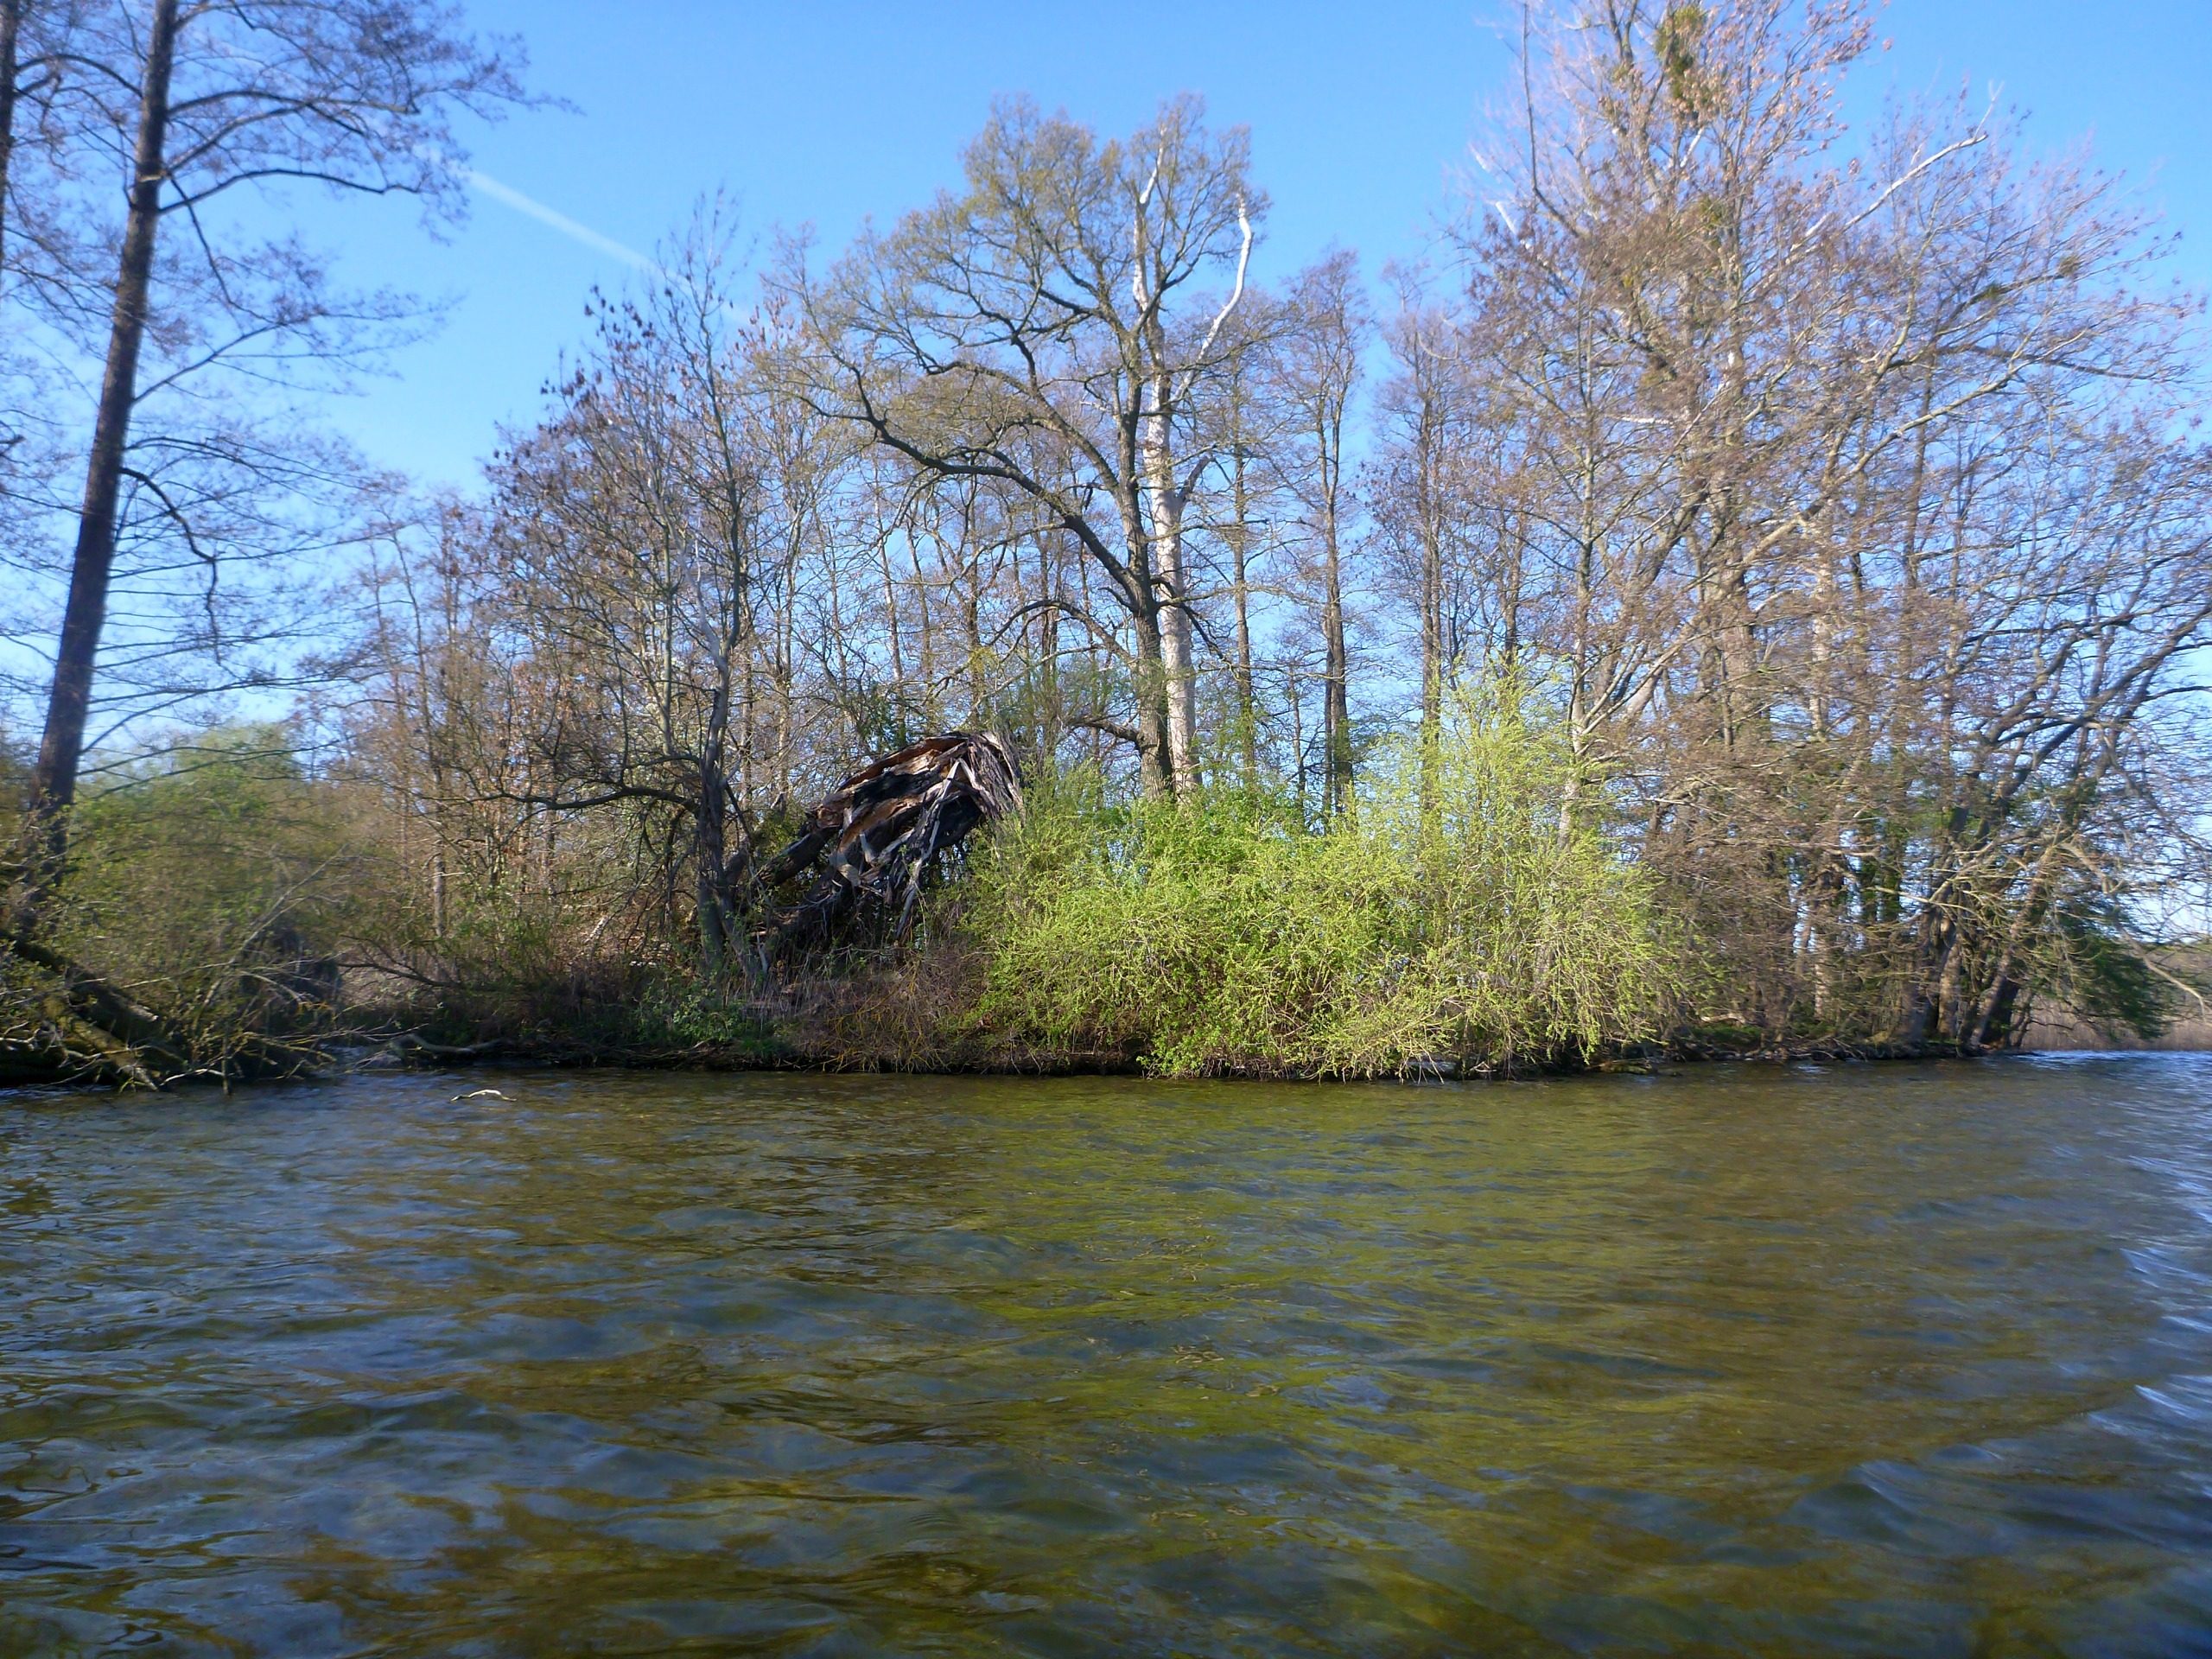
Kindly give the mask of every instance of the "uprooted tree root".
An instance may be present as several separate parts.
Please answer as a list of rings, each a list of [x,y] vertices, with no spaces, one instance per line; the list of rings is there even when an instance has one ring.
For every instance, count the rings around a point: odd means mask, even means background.
[[[961,731],[927,738],[874,762],[842,782],[808,815],[804,832],[761,869],[760,886],[770,891],[813,875],[800,899],[776,913],[762,933],[763,954],[771,963],[788,964],[810,952],[834,947],[872,912],[877,934],[902,941],[911,931],[926,872],[942,855],[951,853],[980,826],[1020,810],[1023,798],[1019,769],[1006,743],[995,734]]]

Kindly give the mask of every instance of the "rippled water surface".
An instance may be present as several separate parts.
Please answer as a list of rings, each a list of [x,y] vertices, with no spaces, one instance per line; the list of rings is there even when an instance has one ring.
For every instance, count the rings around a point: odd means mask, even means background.
[[[1697,1069],[1669,1077],[1427,1089],[543,1073],[364,1078],[216,1099],[0,1101],[0,1651],[432,1655],[601,1653],[2168,1655],[2212,1653],[2212,1058],[2153,1056],[1921,1069]],[[512,1100],[449,1103],[488,1083]]]

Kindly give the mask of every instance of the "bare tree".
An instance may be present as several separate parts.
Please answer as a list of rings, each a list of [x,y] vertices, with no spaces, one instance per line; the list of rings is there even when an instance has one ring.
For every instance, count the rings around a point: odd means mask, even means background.
[[[1485,512],[1514,555],[1515,649],[1556,672],[1579,753],[1635,780],[1642,849],[1732,961],[1721,1011],[1770,1031],[1802,1019],[1904,1041],[1986,1045],[2012,1027],[2028,957],[2062,945],[2061,898],[2124,891],[2107,840],[2175,766],[2153,758],[2155,708],[2186,692],[2184,664],[2206,626],[2202,530],[2189,510],[2207,461],[2183,442],[2185,302],[2145,286],[2139,225],[2091,175],[2019,164],[2004,124],[1968,109],[1902,116],[1872,140],[1864,168],[1829,162],[1837,79],[1867,38],[1855,6],[1796,14],[1777,0],[1713,10],[1615,0],[1576,22],[1530,10],[1527,118],[1464,234],[1474,276],[1458,339],[1501,452]]]
[[[1214,438],[1192,429],[1193,389],[1238,349],[1242,335],[1224,327],[1239,303],[1264,199],[1251,187],[1243,133],[1208,134],[1194,99],[1167,105],[1155,122],[1124,143],[1103,143],[1064,118],[1044,118],[1026,105],[1003,105],[966,154],[967,188],[863,241],[818,285],[794,273],[817,335],[819,406],[854,422],[932,479],[997,480],[1035,503],[1049,525],[1081,546],[1122,618],[1136,720],[1127,728],[1151,787],[1166,791],[1198,785],[1191,577],[1183,529],[1190,500],[1219,453]],[[1047,601],[1104,638],[1122,632],[1058,594]]]
[[[1287,497],[1296,504],[1307,550],[1310,580],[1317,592],[1315,620],[1322,647],[1323,726],[1321,734],[1324,810],[1341,813],[1350,804],[1354,761],[1346,613],[1346,564],[1354,498],[1346,468],[1351,406],[1362,375],[1362,357],[1371,325],[1355,256],[1338,250],[1298,276],[1289,293],[1271,353],[1273,391],[1293,411],[1276,456]]]
[[[236,189],[302,181],[352,193],[417,194],[436,213],[459,202],[445,154],[455,111],[492,112],[518,95],[507,61],[457,34],[443,11],[415,0],[151,0],[143,18],[118,14],[103,30],[91,71],[105,82],[97,92],[125,97],[113,112],[129,188],[116,252],[100,390],[91,425],[68,588],[32,792],[34,848],[17,915],[28,928],[59,871],[92,701],[94,671],[108,614],[126,485],[194,558],[214,557],[158,461],[133,454],[133,416],[155,394],[248,359],[264,377],[346,354],[348,331],[395,320],[391,302],[349,302],[329,296],[313,258],[288,240],[238,253],[218,249],[208,207]],[[196,446],[193,460],[252,466],[251,445],[198,438],[171,444],[170,462]],[[166,265],[159,259],[162,226],[173,219],[189,229],[192,254]],[[150,327],[164,329],[165,362],[155,383],[143,380],[140,359]]]

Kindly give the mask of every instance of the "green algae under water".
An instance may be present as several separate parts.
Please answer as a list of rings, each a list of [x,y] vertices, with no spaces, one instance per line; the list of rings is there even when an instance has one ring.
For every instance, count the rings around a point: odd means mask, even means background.
[[[2139,1056],[1927,1067],[1691,1069],[1673,1076],[1430,1089],[548,1072],[359,1077],[234,1098],[0,1100],[0,1652],[524,1655],[579,1653],[2166,1655],[2212,1652],[2212,1057]]]

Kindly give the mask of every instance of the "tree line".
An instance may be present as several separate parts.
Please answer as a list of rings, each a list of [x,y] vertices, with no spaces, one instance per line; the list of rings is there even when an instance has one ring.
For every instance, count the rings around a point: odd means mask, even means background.
[[[2038,1001],[2147,1030],[2190,991],[2155,945],[2202,890],[2202,695],[2196,671],[2212,607],[2197,299],[2164,276],[2156,226],[2085,160],[2037,156],[2011,118],[1965,103],[1900,104],[1859,129],[1840,116],[1841,82],[1872,43],[1860,6],[1611,1],[1573,18],[1531,5],[1513,99],[1429,261],[1369,272],[1350,250],[1279,272],[1247,138],[1182,98],[1123,139],[1015,100],[997,106],[937,199],[834,253],[789,238],[753,254],[723,205],[708,203],[637,290],[594,301],[590,339],[469,496],[352,517],[353,628],[321,642],[321,693],[293,728],[350,859],[382,873],[336,928],[370,976],[452,1005],[521,962],[543,983],[611,963],[759,1000],[760,874],[799,810],[864,759],[957,725],[1003,734],[1029,771],[1198,815],[1255,801],[1249,834],[1324,836],[1378,809],[1376,779],[1463,802],[1469,700],[1539,727],[1553,833],[1635,869],[1679,944],[1666,1026],[1716,1045],[1987,1048],[2018,1038]],[[415,41],[439,42],[407,120],[518,97],[505,66],[425,23]],[[289,554],[334,520],[260,477],[204,498],[252,527],[228,556]],[[66,854],[67,795],[44,749],[29,793],[28,916]],[[326,170],[418,164],[425,147],[404,121],[379,151],[344,123]],[[71,721],[67,625],[48,718]],[[69,105],[36,70],[16,78],[41,109]],[[215,660],[138,634],[150,663]]]

